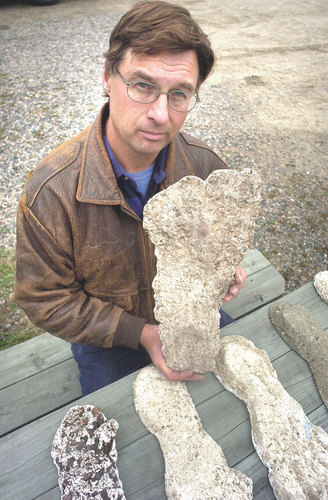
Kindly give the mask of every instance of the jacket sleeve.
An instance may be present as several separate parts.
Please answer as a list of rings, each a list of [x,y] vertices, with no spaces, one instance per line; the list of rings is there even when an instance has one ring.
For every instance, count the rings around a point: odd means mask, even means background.
[[[32,211],[25,203],[23,196],[18,204],[17,223],[17,264],[15,297],[17,302],[34,324],[70,342],[77,342],[106,347],[110,347],[114,344],[137,349],[139,344],[139,339],[146,320],[129,314],[119,307],[95,297],[88,296],[84,291],[82,285],[77,279],[73,260],[44,226],[40,222]]]

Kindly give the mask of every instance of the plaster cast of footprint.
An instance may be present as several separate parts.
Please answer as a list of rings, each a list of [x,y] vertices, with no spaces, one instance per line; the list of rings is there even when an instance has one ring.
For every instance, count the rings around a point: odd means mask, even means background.
[[[224,169],[215,171],[204,181],[196,176],[187,176],[150,199],[144,209],[144,228],[149,232],[150,238],[154,245],[157,259],[157,274],[153,282],[155,301],[154,315],[159,324],[159,331],[163,345],[163,351],[169,367],[178,370],[190,369],[202,373],[213,370],[215,354],[218,350],[220,317],[219,308],[229,287],[233,283],[236,266],[240,263],[252,240],[261,200],[260,191],[260,176],[252,170],[246,169],[241,171]]]
[[[224,337],[220,342],[220,348],[216,362],[217,366],[216,375],[225,387],[246,403],[250,414],[253,442],[258,454],[262,461],[269,469],[269,479],[277,500],[328,500],[328,436],[322,428],[314,426],[309,422],[300,404],[295,401],[285,390],[278,380],[276,374],[266,353],[256,348],[252,342],[240,336]]]
[[[300,305],[280,302],[273,304],[270,308],[270,319],[278,332],[290,347],[309,363],[316,385],[326,407],[328,408],[328,335],[323,329],[314,316],[306,309]]]
[[[61,494],[61,500],[125,500],[124,494],[116,465],[117,459],[117,452],[115,444],[115,438],[118,425],[114,419],[108,420],[98,407],[90,405],[72,407],[65,416],[54,437],[51,455],[58,471]]]
[[[252,481],[240,471],[229,468],[220,447],[203,429],[194,405],[186,387],[183,382],[170,382],[152,365],[141,370],[134,383],[134,402],[137,413],[148,430],[156,436],[159,441],[165,459],[165,487],[168,500],[244,500],[252,498]]]
[[[315,275],[314,280],[314,286],[317,292],[323,300],[327,303],[328,303],[328,270],[327,270],[319,272]]]

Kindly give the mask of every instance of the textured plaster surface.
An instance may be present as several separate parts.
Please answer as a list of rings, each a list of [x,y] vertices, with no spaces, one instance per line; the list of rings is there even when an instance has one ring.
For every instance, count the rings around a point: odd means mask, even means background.
[[[270,319],[278,332],[290,347],[308,362],[319,392],[327,409],[328,407],[328,335],[322,328],[314,316],[306,309],[300,305],[296,304],[282,303],[276,303],[270,307]]]
[[[262,461],[269,469],[269,479],[275,495],[278,500],[328,500],[328,436],[322,428],[314,426],[308,420],[301,407],[285,390],[278,380],[277,376],[266,353],[256,348],[253,343],[245,338],[237,336],[223,338],[220,342],[220,349],[216,360],[217,366],[216,375],[225,387],[246,403],[250,414],[253,442],[258,454]]]
[[[322,271],[316,274],[314,278],[314,285],[316,290],[322,299],[327,303],[328,303],[328,270],[324,271]]]
[[[159,324],[159,330],[163,346],[163,351],[170,367],[177,370],[190,369],[197,372],[213,371],[215,365],[214,359],[218,349],[220,316],[219,309],[229,286],[233,283],[236,266],[240,263],[252,240],[261,200],[260,191],[260,176],[251,169],[240,170],[216,170],[204,181],[194,176],[188,176],[151,198],[144,209],[144,225],[154,245],[157,259],[157,274],[153,282],[155,298],[155,316]]]
[[[72,500],[76,499],[83,500],[95,499],[100,500],[125,500],[124,494],[116,465],[117,459],[117,452],[115,442],[115,438],[118,425],[115,420],[107,420],[100,408],[89,405],[72,407],[64,418],[54,437],[51,454],[58,471],[61,494],[62,500]]]
[[[153,365],[143,369],[138,375],[134,383],[134,401],[136,410],[147,429],[156,436],[159,441],[165,459],[165,489],[168,500],[244,500],[252,498],[252,481],[240,471],[229,468],[219,445],[204,431],[194,405],[186,387],[183,382],[169,382]]]

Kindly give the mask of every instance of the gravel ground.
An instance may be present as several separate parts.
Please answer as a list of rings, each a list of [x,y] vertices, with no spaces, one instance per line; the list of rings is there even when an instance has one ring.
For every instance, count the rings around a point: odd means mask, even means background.
[[[210,144],[232,168],[253,167],[260,172],[263,180],[263,208],[259,218],[253,245],[264,253],[286,279],[286,290],[290,291],[313,279],[316,273],[327,268],[327,111],[323,108],[327,101],[326,78],[324,74],[326,65],[327,43],[317,45],[312,43],[305,52],[310,65],[316,60],[317,74],[310,79],[304,68],[303,86],[278,86],[274,77],[267,78],[271,64],[280,65],[286,57],[286,51],[281,48],[271,58],[266,57],[266,72],[261,72],[255,63],[233,78],[213,78],[203,85],[201,92],[201,102],[189,116],[184,128]],[[36,165],[52,149],[84,128],[93,120],[103,102],[101,80],[103,61],[102,54],[107,47],[108,34],[120,17],[119,7],[110,15],[104,15],[97,9],[104,1],[94,2],[94,9],[86,15],[83,10],[86,0],[69,17],[63,9],[73,6],[66,0],[60,5],[44,8],[39,16],[35,16],[30,7],[19,2],[14,5],[0,4],[2,17],[0,22],[1,56],[1,125],[0,234],[2,247],[15,247],[15,211],[26,173]],[[293,113],[300,106],[314,103],[316,112],[307,113],[308,122],[298,123],[297,114]],[[227,75],[227,68],[243,58],[234,52],[221,57]],[[299,51],[294,48],[294,63],[300,65]],[[292,126],[285,123],[287,118],[293,118]]]

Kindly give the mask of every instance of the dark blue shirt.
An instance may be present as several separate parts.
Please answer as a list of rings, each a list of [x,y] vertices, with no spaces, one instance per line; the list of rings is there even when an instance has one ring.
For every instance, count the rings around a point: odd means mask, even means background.
[[[105,146],[112,164],[118,185],[122,192],[126,201],[127,201],[130,206],[141,219],[143,218],[143,209],[148,200],[157,192],[159,186],[165,177],[166,176],[165,169],[166,160],[167,158],[168,146],[164,147],[160,152],[156,158],[151,178],[149,183],[147,192],[145,197],[139,192],[135,181],[127,176],[128,174],[116,158],[109,144],[107,137],[104,132],[103,137]]]

